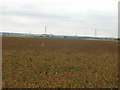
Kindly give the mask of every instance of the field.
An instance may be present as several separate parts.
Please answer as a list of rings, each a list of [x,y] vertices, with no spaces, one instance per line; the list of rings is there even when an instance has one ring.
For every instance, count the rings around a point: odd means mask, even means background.
[[[116,41],[98,40],[94,40],[72,39],[58,38],[54,38],[26,37],[13,37],[3,36],[3,44],[2,42],[3,48],[2,46],[3,52],[2,50],[3,58],[3,67],[2,71],[3,77],[2,75],[3,83],[3,88],[56,88],[117,88],[118,86],[118,42]]]

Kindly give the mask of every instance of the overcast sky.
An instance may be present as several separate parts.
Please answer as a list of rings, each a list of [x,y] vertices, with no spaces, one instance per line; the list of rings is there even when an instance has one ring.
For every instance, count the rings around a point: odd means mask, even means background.
[[[32,34],[33,33],[43,34],[45,32],[44,28],[46,25],[47,29],[47,33],[49,34],[51,33],[52,34],[75,35],[77,32],[77,35],[86,36],[94,36],[95,34],[95,27],[97,31],[97,36],[112,37],[117,37],[118,33],[118,1],[120,0],[0,0],[0,32],[11,32],[28,33],[30,30]]]

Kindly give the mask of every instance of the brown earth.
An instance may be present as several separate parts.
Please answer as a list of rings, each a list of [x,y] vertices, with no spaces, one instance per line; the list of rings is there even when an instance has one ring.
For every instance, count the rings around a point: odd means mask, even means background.
[[[3,45],[2,49],[3,51],[3,88],[22,88],[20,87],[29,88],[55,88],[59,87],[66,88],[97,88],[117,88],[118,86],[118,42],[113,40],[91,40],[75,39],[55,38],[51,38],[29,37],[11,37],[3,36]]]

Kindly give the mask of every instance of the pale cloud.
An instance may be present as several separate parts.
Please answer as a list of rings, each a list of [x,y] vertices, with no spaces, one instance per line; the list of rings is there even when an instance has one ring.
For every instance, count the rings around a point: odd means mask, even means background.
[[[118,29],[117,22],[118,12],[118,0],[1,0],[0,3],[0,21],[1,19],[0,25],[2,28],[0,31],[20,32],[29,32],[30,29],[32,33],[44,33],[44,26],[47,26],[47,33],[60,34],[70,35],[74,35],[76,33],[79,35],[85,35],[94,36],[94,29],[97,28],[98,32],[98,36],[106,36],[117,37]]]

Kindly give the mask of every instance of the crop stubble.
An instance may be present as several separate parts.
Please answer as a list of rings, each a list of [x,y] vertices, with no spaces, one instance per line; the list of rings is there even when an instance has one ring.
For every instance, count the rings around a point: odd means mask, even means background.
[[[51,38],[29,37],[11,37],[3,36],[3,71],[3,88],[18,88],[22,87],[27,88],[54,88],[58,87],[65,88],[86,88],[84,87],[91,88],[114,88],[118,87],[118,41],[94,40],[73,39],[57,38]]]

